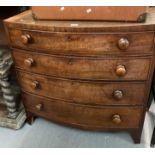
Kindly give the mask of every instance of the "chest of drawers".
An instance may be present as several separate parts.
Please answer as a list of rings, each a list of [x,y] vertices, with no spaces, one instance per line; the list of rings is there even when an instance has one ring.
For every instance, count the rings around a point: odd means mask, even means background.
[[[128,131],[131,135],[135,143],[139,143],[145,115],[146,106],[149,94],[152,76],[154,69],[154,42],[155,20],[155,14],[149,12],[145,23],[126,23],[73,21],[35,21],[32,17],[32,11],[28,11],[10,18],[4,21],[10,44],[12,51],[12,55],[15,65],[16,72],[18,80],[22,93],[22,99],[26,110],[29,123],[33,121],[34,116],[38,116],[43,117],[52,121],[67,125],[84,129],[110,131]]]

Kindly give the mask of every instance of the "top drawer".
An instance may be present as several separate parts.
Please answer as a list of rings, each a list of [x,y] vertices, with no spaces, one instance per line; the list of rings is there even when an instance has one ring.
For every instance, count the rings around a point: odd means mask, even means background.
[[[16,29],[9,29],[9,33],[11,45],[14,47],[18,47],[19,48],[37,50],[38,52],[42,50],[47,53],[61,54],[70,55],[85,55],[89,56],[93,55],[114,54],[134,54],[147,53],[147,54],[152,52],[153,44],[153,38],[154,34],[150,32],[144,33],[126,33],[118,34],[86,33],[71,33],[66,32],[62,33],[55,33],[39,31],[18,30]]]

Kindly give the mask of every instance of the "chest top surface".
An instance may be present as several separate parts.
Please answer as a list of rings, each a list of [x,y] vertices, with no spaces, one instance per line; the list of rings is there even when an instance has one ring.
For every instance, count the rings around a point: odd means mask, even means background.
[[[146,20],[146,21],[142,23],[126,22],[115,22],[95,21],[44,21],[34,20],[33,17],[31,9],[22,13],[4,20],[4,22],[8,28],[25,29],[38,30],[42,31],[61,32],[107,32],[135,32],[150,31],[154,31],[155,29],[155,8],[150,8],[147,15]]]

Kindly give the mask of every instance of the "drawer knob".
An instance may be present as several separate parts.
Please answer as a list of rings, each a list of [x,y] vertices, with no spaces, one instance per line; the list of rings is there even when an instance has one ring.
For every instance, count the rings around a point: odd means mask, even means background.
[[[121,119],[120,115],[116,114],[114,115],[113,116],[112,121],[116,124],[120,124],[121,123]]]
[[[37,81],[33,81],[31,84],[31,85],[33,89],[37,89],[39,86],[39,82]]]
[[[21,36],[21,40],[23,44],[27,44],[31,42],[31,36],[29,34],[25,34]]]
[[[123,98],[123,92],[121,90],[118,90],[114,91],[114,97],[115,99],[120,100]]]
[[[24,64],[28,67],[30,67],[34,64],[34,60],[32,58],[28,58],[24,60]]]
[[[129,43],[128,39],[124,38],[120,38],[122,39],[119,39],[118,43],[118,47],[122,50],[126,50],[129,46],[130,43]]]
[[[40,111],[41,110],[42,110],[43,105],[42,104],[38,104],[34,107],[36,107],[36,109]]]
[[[121,77],[122,75],[123,77],[126,73],[126,69],[124,65],[118,65],[116,68],[116,74]]]

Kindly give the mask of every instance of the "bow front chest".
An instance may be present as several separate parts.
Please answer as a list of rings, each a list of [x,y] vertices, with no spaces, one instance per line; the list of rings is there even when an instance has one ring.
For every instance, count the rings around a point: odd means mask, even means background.
[[[4,21],[10,44],[12,51],[12,55],[18,80],[22,93],[22,99],[27,113],[28,121],[32,122],[34,116],[40,116],[55,122],[85,129],[109,131],[128,131],[133,138],[135,143],[139,143],[141,135],[145,114],[146,106],[150,90],[151,81],[154,69],[154,56],[155,54],[154,47],[155,13],[149,12],[147,16],[146,22],[142,23],[100,22],[84,21],[37,21],[33,19],[31,10],[25,12],[10,18]]]

